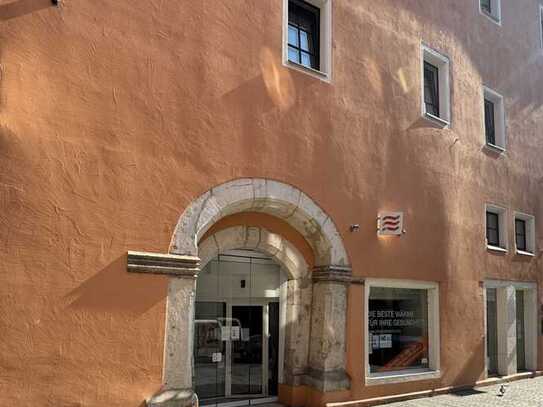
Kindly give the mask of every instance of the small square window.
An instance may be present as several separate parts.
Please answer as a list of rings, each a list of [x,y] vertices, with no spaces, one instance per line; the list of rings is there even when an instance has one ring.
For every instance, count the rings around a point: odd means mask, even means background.
[[[331,56],[331,43],[330,39],[331,25],[331,0],[284,0],[284,64],[289,67],[306,72],[321,79],[330,79]]]
[[[481,13],[487,16],[493,21],[497,23],[501,23],[501,4],[500,0],[479,0],[480,9]]]
[[[535,224],[533,216],[520,213],[515,213],[515,242],[516,250],[517,254],[529,254],[533,255],[535,252]]]
[[[435,122],[442,127],[448,126],[450,122],[450,96],[449,73],[449,62],[448,58],[429,48],[423,45],[422,50],[422,110],[423,116]]]
[[[496,92],[486,87],[483,87],[483,102],[484,124],[485,141],[486,145],[496,150],[501,151],[505,150],[506,145],[505,134],[505,117],[503,97]]]
[[[503,251],[507,251],[507,235],[505,221],[505,209],[492,205],[486,205],[486,220],[485,224],[486,234],[486,240],[487,248],[494,250]]]

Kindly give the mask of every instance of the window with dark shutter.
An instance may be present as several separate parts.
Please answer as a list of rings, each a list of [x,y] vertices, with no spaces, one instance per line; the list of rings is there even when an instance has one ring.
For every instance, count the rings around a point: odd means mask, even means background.
[[[439,117],[440,113],[439,108],[439,77],[438,68],[428,62],[424,61],[424,97],[426,112],[434,116]]]
[[[527,251],[526,236],[526,222],[522,219],[515,219],[515,226],[516,246],[517,250],[526,251]]]
[[[288,30],[288,60],[295,63],[314,69],[320,70],[319,55],[319,34],[320,10],[317,8],[305,2],[296,0],[290,0],[288,6],[288,13],[289,17]]]
[[[500,216],[496,213],[486,211],[486,234],[487,244],[491,246],[499,247],[500,245],[499,217]]]
[[[484,117],[485,121],[485,128],[486,142],[492,145],[496,145],[495,122],[495,114],[494,103],[489,100],[485,99],[484,102],[484,109],[485,113]]]

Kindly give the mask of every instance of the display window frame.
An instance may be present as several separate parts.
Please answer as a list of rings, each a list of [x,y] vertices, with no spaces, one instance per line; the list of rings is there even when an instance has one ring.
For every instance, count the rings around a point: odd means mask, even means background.
[[[440,366],[439,312],[439,284],[436,282],[430,282],[407,280],[373,279],[365,279],[364,324],[365,385],[375,385],[391,383],[398,383],[410,381],[434,379],[441,377]],[[369,338],[370,334],[369,325],[369,308],[370,292],[372,287],[403,289],[421,289],[427,291],[427,297],[428,305],[427,310],[428,314],[427,318],[428,348],[428,368],[413,368],[394,370],[383,372],[371,372],[369,363],[370,347]]]

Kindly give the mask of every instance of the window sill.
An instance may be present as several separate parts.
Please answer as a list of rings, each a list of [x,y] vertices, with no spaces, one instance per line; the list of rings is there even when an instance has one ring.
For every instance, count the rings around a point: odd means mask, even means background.
[[[501,27],[501,19],[498,18],[486,12],[487,11],[480,10],[480,13],[487,18],[492,22],[497,25]]]
[[[442,128],[446,128],[446,127],[450,126],[450,122],[439,117],[438,117],[426,112],[425,111],[423,117],[428,120],[432,122]]]
[[[518,255],[531,257],[535,257],[534,253],[529,252],[521,250],[516,250],[516,254]]]
[[[507,249],[498,246],[488,245],[487,246],[487,250],[495,252],[503,253],[507,253],[508,252]]]
[[[489,150],[493,152],[501,154],[505,152],[506,151],[505,148],[500,146],[488,143],[486,143],[484,147]]]
[[[328,74],[325,72],[321,71],[293,62],[289,60],[287,60],[284,64],[285,66],[310,75],[327,82],[330,82],[330,78]]]
[[[375,385],[399,383],[436,379],[441,378],[441,372],[437,370],[419,369],[421,370],[405,370],[393,372],[389,372],[382,374],[371,374],[370,376],[366,376],[366,385]]]

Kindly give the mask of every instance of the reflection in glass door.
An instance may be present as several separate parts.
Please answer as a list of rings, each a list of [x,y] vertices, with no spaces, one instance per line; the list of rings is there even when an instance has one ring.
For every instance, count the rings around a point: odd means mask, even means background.
[[[494,288],[487,288],[486,293],[486,318],[487,330],[486,334],[487,342],[487,367],[489,375],[496,375],[498,372],[498,346],[497,323],[497,290]]]
[[[223,302],[197,302],[195,307],[194,358],[194,386],[197,394],[202,398],[224,397],[225,393],[225,343],[222,337],[223,328],[220,322],[224,320],[226,315],[226,304]]]
[[[516,321],[517,363],[517,370],[518,372],[526,370],[526,366],[525,359],[526,361],[525,350],[525,330],[524,307],[524,290],[516,290]]]
[[[258,395],[263,393],[262,384],[263,360],[263,306],[259,305],[234,305],[232,308],[232,321],[239,322],[239,329],[237,331],[232,330],[231,343],[231,395]]]
[[[257,254],[246,256],[247,251],[232,251],[227,254],[222,254],[207,264],[199,274],[197,282],[194,342],[194,387],[202,405],[217,405],[221,403],[242,403],[259,398],[261,403],[267,396],[277,396],[279,359],[279,321],[280,267],[267,257]]]

